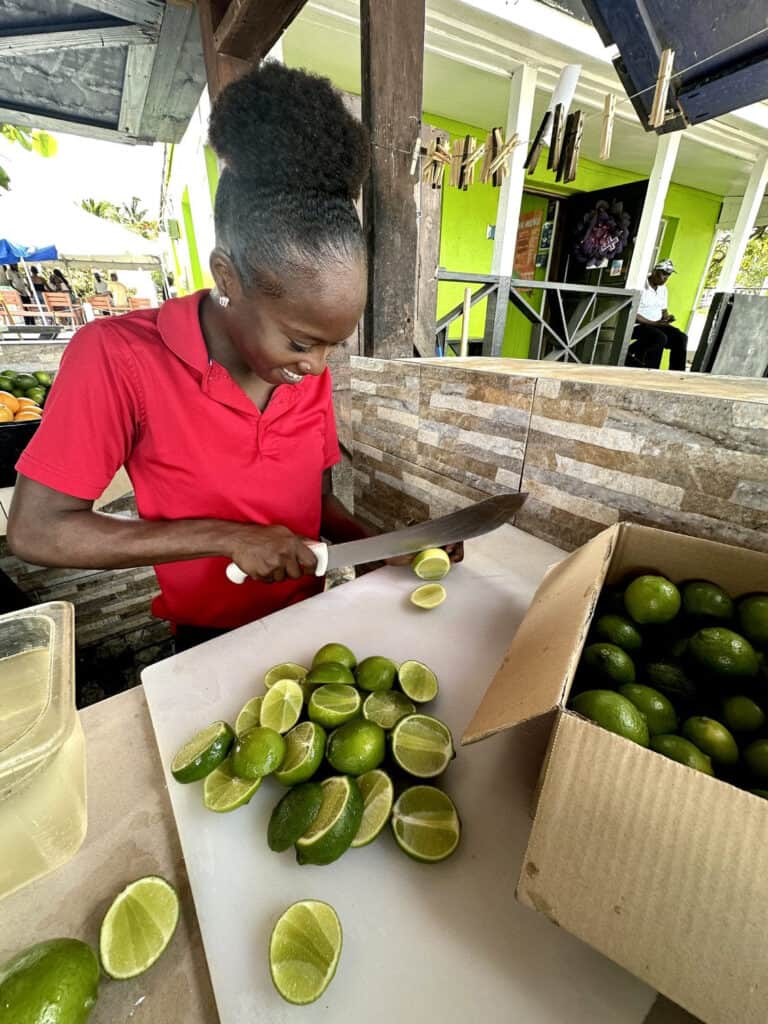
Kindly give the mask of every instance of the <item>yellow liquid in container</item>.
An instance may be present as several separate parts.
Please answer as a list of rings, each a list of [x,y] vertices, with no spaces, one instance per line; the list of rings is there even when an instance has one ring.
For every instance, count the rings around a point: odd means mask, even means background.
[[[57,602],[0,617],[0,898],[68,861],[81,846],[87,829],[85,740],[74,703],[73,648],[73,619],[71,605]]]

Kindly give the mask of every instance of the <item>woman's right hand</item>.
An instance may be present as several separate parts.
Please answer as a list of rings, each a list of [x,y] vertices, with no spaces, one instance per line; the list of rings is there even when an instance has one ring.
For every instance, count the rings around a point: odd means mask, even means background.
[[[264,582],[280,582],[288,578],[297,579],[304,575],[314,575],[316,560],[315,556],[302,539],[286,527],[278,525],[262,526],[246,524],[235,526],[231,540],[231,560],[249,576]]]

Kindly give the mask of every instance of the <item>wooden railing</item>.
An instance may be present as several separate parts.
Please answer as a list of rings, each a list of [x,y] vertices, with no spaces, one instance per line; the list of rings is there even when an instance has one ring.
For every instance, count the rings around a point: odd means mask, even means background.
[[[534,326],[529,354],[531,358],[594,364],[623,365],[635,322],[640,293],[633,290],[500,277],[447,271],[439,269],[438,282],[450,282],[479,287],[471,293],[468,304],[470,308],[480,302],[487,301],[484,333],[482,337],[482,356],[500,356],[502,349],[509,305],[518,310]],[[458,351],[458,342],[448,341],[448,328],[463,316],[465,303],[461,302],[436,322],[436,354],[444,355],[448,346]],[[532,291],[543,293],[540,312],[529,302]]]

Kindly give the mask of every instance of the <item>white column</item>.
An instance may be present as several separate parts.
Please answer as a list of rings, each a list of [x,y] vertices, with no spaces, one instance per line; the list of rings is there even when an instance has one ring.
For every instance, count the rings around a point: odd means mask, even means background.
[[[746,247],[768,184],[768,152],[759,156],[753,167],[740,207],[726,256],[723,262],[716,288],[723,293],[733,291]]]
[[[638,229],[625,287],[629,289],[643,289],[648,275],[668,189],[681,139],[681,132],[672,132],[658,136],[656,153]]]
[[[497,211],[491,274],[512,277],[512,268],[525,175],[524,164],[532,135],[532,119],[537,73],[535,68],[523,64],[515,71],[511,80],[507,118],[505,140],[517,133],[521,144],[514,149],[509,166],[510,172],[505,178],[500,190]]]

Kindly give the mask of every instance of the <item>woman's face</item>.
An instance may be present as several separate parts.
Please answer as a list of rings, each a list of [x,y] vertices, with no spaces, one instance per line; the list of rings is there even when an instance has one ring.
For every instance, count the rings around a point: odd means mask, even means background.
[[[367,289],[367,269],[363,259],[347,264],[336,264],[310,274],[300,276],[290,283],[280,297],[274,297],[252,288],[248,293],[233,287],[229,306],[223,310],[223,321],[231,344],[244,364],[261,379],[270,384],[298,384],[306,374],[318,375],[323,372],[329,351],[352,335],[363,313]]]

